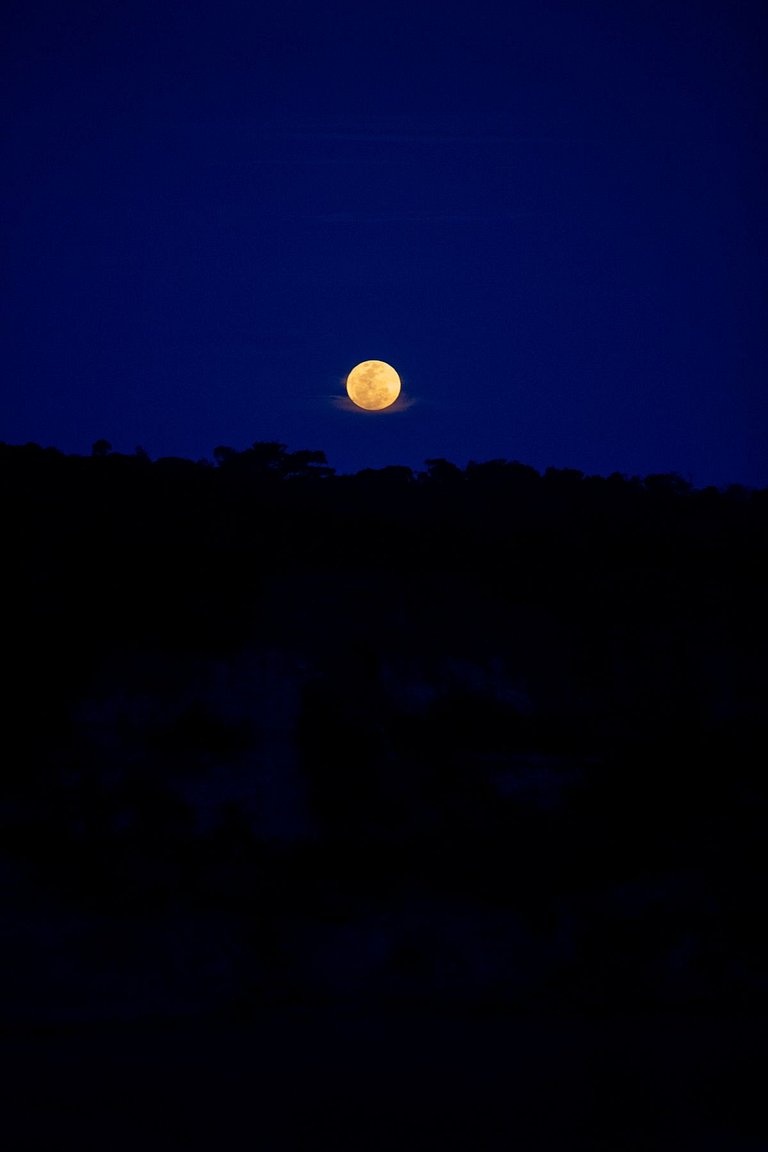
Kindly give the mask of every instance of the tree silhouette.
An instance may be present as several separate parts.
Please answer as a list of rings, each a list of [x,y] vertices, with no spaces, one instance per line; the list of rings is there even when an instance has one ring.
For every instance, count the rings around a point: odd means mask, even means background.
[[[62,906],[122,909],[137,917],[201,909],[240,924],[244,948],[258,948],[266,921],[274,958],[312,948],[322,921],[397,923],[398,909],[428,892],[435,905],[522,916],[555,965],[536,993],[579,1003],[685,1002],[689,987],[710,1004],[764,1003],[765,947],[751,923],[768,877],[762,843],[768,804],[766,781],[768,490],[696,488],[675,475],[602,477],[501,459],[466,466],[431,457],[421,472],[397,466],[335,476],[323,452],[258,441],[243,450],[219,445],[208,462],[115,453],[104,440],[83,458],[33,445],[0,445],[6,666],[5,754],[0,783],[1,866],[13,852]],[[692,956],[674,978],[663,966],[675,947]],[[686,941],[674,940],[674,922],[686,924]]]

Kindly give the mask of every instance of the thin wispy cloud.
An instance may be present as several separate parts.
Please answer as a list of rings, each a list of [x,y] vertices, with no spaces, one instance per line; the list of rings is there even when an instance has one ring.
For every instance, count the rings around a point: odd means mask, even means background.
[[[347,395],[333,395],[326,397],[331,406],[339,410],[370,418],[403,412],[419,404],[418,398],[411,396],[406,396],[401,392],[397,399],[389,407],[373,411],[369,411],[354,404]]]
[[[482,131],[446,131],[444,127],[426,124],[409,126],[406,130],[400,127],[367,125],[362,127],[346,123],[338,125],[319,124],[314,125],[309,124],[271,132],[272,138],[305,142],[329,142],[370,144],[417,145],[445,144],[450,145],[498,145],[545,143],[600,143],[612,138],[608,133],[546,133]]]
[[[370,212],[366,211],[358,212],[345,211],[315,214],[302,214],[301,219],[334,225],[409,223],[426,224],[471,224],[501,220],[517,220],[534,213],[483,213],[452,211],[430,211],[392,210]]]

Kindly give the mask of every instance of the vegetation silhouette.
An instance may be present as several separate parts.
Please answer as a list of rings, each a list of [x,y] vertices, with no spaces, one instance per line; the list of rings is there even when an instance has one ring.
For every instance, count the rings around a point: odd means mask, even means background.
[[[400,466],[337,476],[323,453],[259,441],[244,450],[218,446],[211,462],[121,454],[100,439],[86,458],[35,445],[1,445],[7,689],[2,786],[3,865],[17,878],[20,908],[33,899],[92,918],[186,924],[186,954],[193,957],[184,1010],[245,1013],[267,1000],[335,997],[568,1006],[765,1005],[768,956],[755,920],[765,886],[768,515],[768,490],[695,488],[677,475],[603,477],[503,460],[457,465],[431,458],[421,472]],[[82,985],[102,962],[82,944]],[[28,956],[22,939],[13,961],[22,972]]]

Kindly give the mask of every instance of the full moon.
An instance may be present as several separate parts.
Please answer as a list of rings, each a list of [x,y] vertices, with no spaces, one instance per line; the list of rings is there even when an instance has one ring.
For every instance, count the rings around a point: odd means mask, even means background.
[[[370,411],[380,410],[391,406],[400,394],[401,382],[397,372],[388,363],[378,360],[367,360],[356,365],[350,372],[346,381],[347,392],[350,398],[357,406]]]

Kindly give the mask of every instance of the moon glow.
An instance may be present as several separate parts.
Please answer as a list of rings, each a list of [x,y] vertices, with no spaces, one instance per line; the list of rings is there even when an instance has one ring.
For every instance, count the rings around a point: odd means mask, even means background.
[[[378,360],[367,360],[356,365],[350,372],[346,381],[346,386],[349,397],[357,406],[370,411],[380,410],[391,406],[400,394],[401,382],[398,373],[388,363]]]

